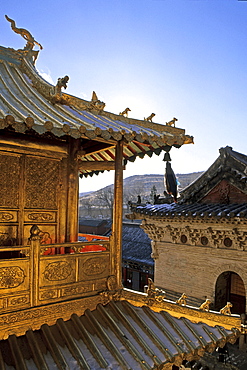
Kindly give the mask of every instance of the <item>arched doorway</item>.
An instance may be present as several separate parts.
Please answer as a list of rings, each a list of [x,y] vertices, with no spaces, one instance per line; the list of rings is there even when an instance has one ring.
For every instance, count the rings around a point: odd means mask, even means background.
[[[230,312],[237,314],[245,313],[246,301],[246,294],[244,285],[243,281],[240,276],[236,273],[231,271],[226,271],[221,274],[218,278],[216,282],[215,295],[215,310],[218,311],[223,307],[224,307],[227,302],[231,302],[233,306]]]

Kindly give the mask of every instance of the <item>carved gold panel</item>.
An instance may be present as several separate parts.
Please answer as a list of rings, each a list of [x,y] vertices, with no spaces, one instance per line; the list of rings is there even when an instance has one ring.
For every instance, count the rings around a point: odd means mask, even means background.
[[[15,308],[19,309],[20,306],[26,306],[28,305],[30,300],[28,299],[30,298],[28,294],[23,295],[17,296],[12,297],[12,296],[8,298],[8,307],[11,308]]]
[[[13,297],[15,293],[23,291],[28,291],[30,287],[29,280],[29,260],[25,258],[19,258],[15,259],[9,259],[7,264],[5,260],[0,260],[0,292],[1,296],[5,294],[11,294]]]
[[[84,259],[80,259],[79,262],[79,281],[88,280],[92,280],[96,278],[100,278],[108,276],[110,273],[110,258],[108,253],[103,255],[103,254],[99,255],[91,254]]]
[[[25,245],[28,241],[29,236],[30,238],[30,229],[32,225],[36,224],[39,228],[41,231],[40,235],[41,237],[41,241],[40,241],[42,245],[55,243],[56,241],[56,230],[57,226],[55,224],[51,225],[49,225],[39,224],[34,221],[32,223],[24,225],[24,243]]]
[[[19,194],[20,172],[20,156],[10,155],[0,151],[0,175],[1,173],[0,180],[0,207],[9,208],[17,208],[19,205]]]
[[[94,283],[94,290],[97,291],[105,290],[107,286],[106,285],[106,278],[102,279],[98,280],[98,278]]]
[[[7,210],[0,210],[0,223],[5,222],[5,223],[16,222],[18,221],[18,212],[16,211],[10,211],[6,209]]]
[[[82,295],[86,293],[94,291],[93,290],[93,284],[89,282],[85,283],[81,283],[76,285],[74,283],[73,285],[62,288],[61,292],[61,296],[64,297],[71,297],[77,295]]]
[[[17,235],[18,227],[15,225],[6,225],[0,224],[0,246],[15,246],[17,243]]]
[[[37,224],[38,223],[47,223],[56,222],[56,212],[48,211],[32,210],[30,211],[25,211],[24,216],[24,222],[33,223]],[[0,222],[1,220],[1,212],[0,214]]]
[[[39,276],[40,287],[49,286],[55,286],[67,284],[71,283],[76,281],[76,267],[75,258],[56,258],[54,255],[54,258],[42,258],[40,261],[40,278]]]
[[[32,209],[57,209],[57,191],[59,183],[59,162],[51,159],[39,157],[30,157],[32,156],[26,158],[26,175],[25,198],[25,208]]]
[[[39,300],[42,301],[46,300],[49,301],[53,299],[55,299],[59,297],[59,290],[57,289],[42,289],[41,291],[40,289],[39,296]]]
[[[3,297],[1,300],[0,298],[0,310],[4,308],[4,303],[5,301]]]
[[[67,299],[73,298],[76,296],[82,296],[94,291],[94,286],[93,282],[88,282],[84,283],[74,283],[63,286],[46,289],[40,289],[39,295],[39,299],[44,305],[45,301],[49,302],[52,300],[59,301]]]

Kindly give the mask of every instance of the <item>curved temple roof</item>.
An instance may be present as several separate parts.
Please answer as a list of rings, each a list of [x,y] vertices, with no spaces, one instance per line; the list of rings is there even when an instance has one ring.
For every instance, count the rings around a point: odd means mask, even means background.
[[[162,125],[151,122],[134,119],[104,111],[104,104],[97,99],[97,95],[93,93],[92,101],[86,101],[65,93],[58,91],[57,87],[50,84],[39,75],[34,65],[33,58],[37,56],[38,51],[26,50],[16,50],[9,48],[0,47],[0,130],[11,127],[18,133],[28,133],[31,129],[40,135],[50,133],[59,138],[63,139],[68,136],[82,141],[81,161],[115,161],[115,146],[117,141],[124,139],[124,154],[125,164],[129,161],[134,161],[137,156],[142,157],[147,155],[151,157],[153,153],[159,155],[161,151],[172,146],[179,147],[184,144],[193,143],[193,137],[186,135],[184,130],[166,125]],[[95,170],[81,170],[81,174],[86,176],[99,171]],[[92,145],[83,145],[90,140]]]
[[[92,313],[89,309],[80,317],[75,314],[66,322],[59,318],[54,326],[42,325],[41,329],[36,331],[28,330],[24,336],[17,337],[13,334],[6,340],[0,341],[0,353],[1,369],[14,368],[50,369],[58,367],[64,369],[139,369],[170,369],[173,363],[180,365],[183,360],[193,360],[203,355],[205,351],[211,352],[218,346],[223,347],[226,342],[234,343],[239,335],[238,329],[229,330],[219,325],[213,327],[201,322],[194,323],[184,317],[177,318],[164,311],[154,313],[148,306],[136,307],[126,301],[116,302],[112,301],[105,306],[100,304]]]
[[[176,217],[182,219],[187,218],[219,219],[221,218],[233,221],[246,220],[247,216],[247,205],[246,201],[247,187],[247,178],[246,174],[247,156],[241,153],[235,152],[231,147],[227,146],[219,149],[220,155],[212,165],[199,177],[181,192],[182,196],[178,203],[166,204],[168,203],[160,204],[132,205],[133,218],[143,218],[147,216],[155,217],[170,218]],[[213,192],[221,194],[222,190],[219,186],[223,180],[228,183],[227,192],[228,199],[220,198],[214,201],[205,199],[207,195]],[[233,192],[229,186],[232,186]]]

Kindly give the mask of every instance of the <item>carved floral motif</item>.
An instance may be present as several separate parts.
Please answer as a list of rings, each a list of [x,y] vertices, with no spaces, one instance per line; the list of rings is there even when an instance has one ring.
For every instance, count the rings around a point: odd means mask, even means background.
[[[106,287],[107,289],[101,292],[100,293],[100,294],[103,304],[107,304],[108,302],[112,300],[115,301],[120,300],[122,292],[122,288],[119,288],[117,282],[116,276],[115,275],[111,275],[107,277],[106,282]]]
[[[11,305],[17,305],[24,304],[28,302],[28,297],[26,296],[22,296],[20,297],[16,297],[11,299],[10,302]]]
[[[238,230],[238,228],[234,228],[230,230],[221,230],[210,227],[203,229],[187,226],[182,227],[176,226],[168,225],[164,227],[164,233],[170,236],[172,242],[176,244],[181,243],[193,245],[206,245],[210,247],[219,248],[224,247],[229,247],[242,250],[246,250],[247,236],[247,232],[245,231]],[[154,229],[153,227],[150,233],[150,226],[152,227],[154,225],[149,225],[149,229],[145,224],[145,230],[149,230],[146,232],[151,236]]]
[[[142,224],[141,226],[144,231],[150,236],[150,239],[157,241],[161,240],[164,235],[165,231],[163,228],[154,224]]]
[[[62,296],[66,296],[81,294],[87,292],[89,292],[93,290],[91,285],[90,285],[86,284],[88,285],[73,286],[68,287],[64,288]]]
[[[56,298],[57,296],[57,291],[55,290],[48,290],[43,292],[42,291],[41,298],[42,299],[49,299]]]
[[[0,222],[5,221],[9,221],[13,219],[14,218],[13,214],[6,212],[0,212]]]
[[[53,281],[65,280],[66,279],[71,275],[72,270],[71,266],[68,262],[64,261],[60,261],[62,262],[56,262],[48,264],[45,269],[43,273],[46,280]]]
[[[13,266],[11,267],[4,267],[0,268],[0,289],[13,288],[17,287],[23,283],[25,277],[23,269],[22,269],[18,266]]]
[[[53,215],[48,213],[44,213],[38,212],[40,213],[35,212],[37,213],[32,213],[28,214],[28,219],[34,221],[40,222],[45,221],[49,221],[53,220]],[[1,218],[1,213],[0,216]]]
[[[90,276],[93,275],[101,274],[106,270],[107,266],[107,262],[108,261],[97,258],[90,258],[84,263],[83,268],[85,274]]]
[[[19,157],[15,156],[0,154],[0,174],[1,172],[0,181],[0,206],[5,207],[17,207],[19,202],[19,193],[18,188],[19,190],[20,172],[20,165],[19,161],[20,161]],[[0,218],[1,221],[1,215]]]
[[[26,192],[25,207],[28,208],[55,209],[57,209],[57,187],[59,176],[59,163],[56,161],[44,158],[37,158],[27,157],[26,184]]]

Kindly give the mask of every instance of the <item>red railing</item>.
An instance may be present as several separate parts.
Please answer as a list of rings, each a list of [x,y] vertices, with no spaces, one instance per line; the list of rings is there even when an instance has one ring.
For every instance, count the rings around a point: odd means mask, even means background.
[[[96,241],[94,242],[99,241],[101,240],[105,241],[109,241],[109,237],[103,236],[98,235],[90,234],[79,233],[78,236],[79,237],[85,238],[87,242]],[[90,245],[88,244],[83,247],[82,252],[105,251],[106,249],[102,244],[98,244],[99,243],[97,242],[97,244],[90,244]]]
[[[86,252],[90,252],[105,251],[107,250],[106,246],[106,242],[109,242],[109,237],[99,235],[89,234],[79,233],[78,236],[78,240],[80,236],[81,238],[85,239],[81,241],[80,245],[82,245],[80,251],[81,253]],[[47,247],[43,254],[46,255],[65,254],[70,253],[74,253],[73,249],[72,249],[67,246],[68,247],[63,247],[62,243],[60,248],[56,247],[56,248]],[[64,243],[64,245],[67,244],[69,245],[69,243]],[[41,245],[45,246],[45,243]],[[102,241],[103,243],[100,242]]]

